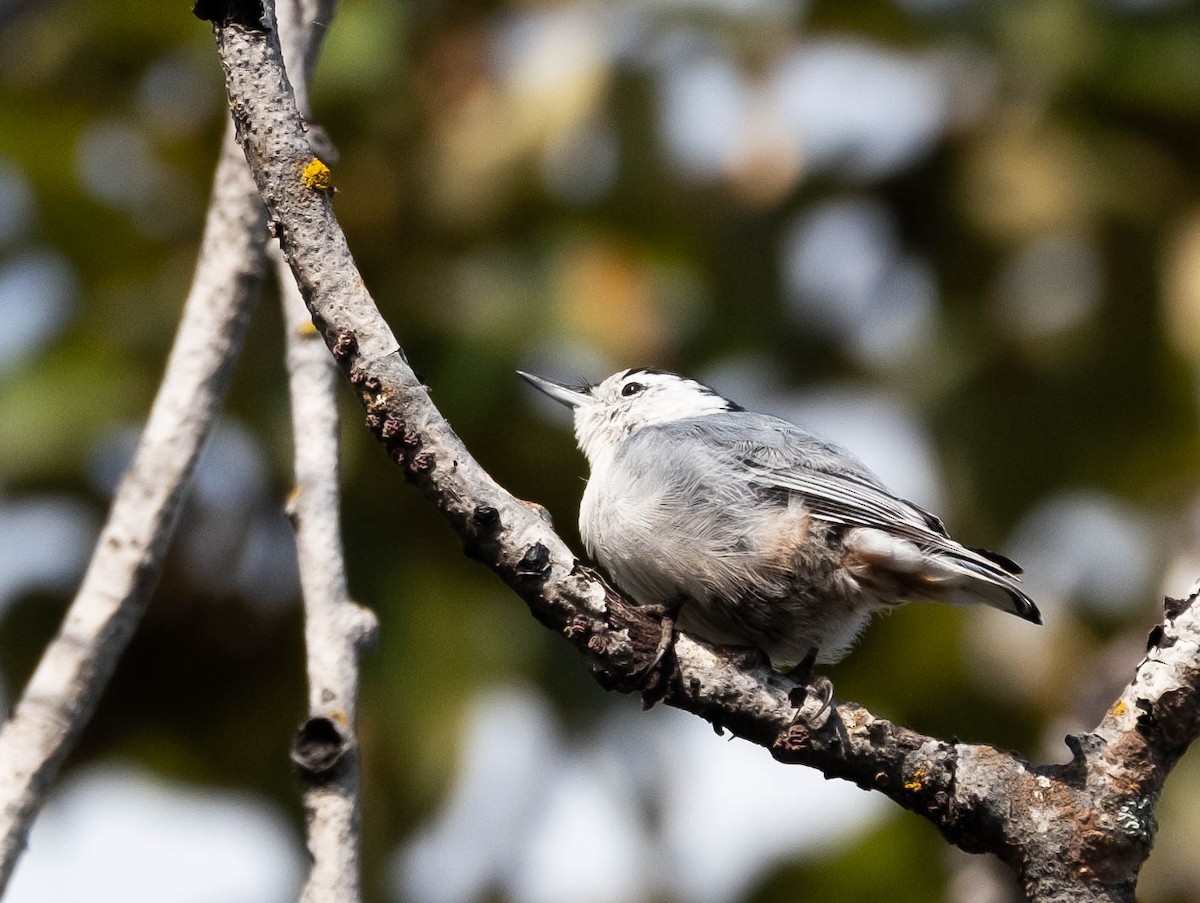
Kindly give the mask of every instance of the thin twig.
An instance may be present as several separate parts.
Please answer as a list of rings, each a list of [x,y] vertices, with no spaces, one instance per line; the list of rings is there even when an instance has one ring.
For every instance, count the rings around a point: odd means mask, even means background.
[[[230,129],[223,144],[195,275],[165,373],[129,471],[120,484],[81,585],[58,632],[45,651],[9,720],[0,729],[0,894],[6,886],[27,839],[29,828],[70,748],[86,724],[140,618],[155,583],[198,454],[215,421],[259,291],[264,264],[265,215],[259,197]]]
[[[4,891],[27,841],[29,829],[70,749],[86,725],[145,608],[156,581],[198,455],[215,422],[261,286],[266,238],[264,209],[230,127],[223,141],[195,273],[165,372],[132,463],[117,491],[82,583],[55,638],[49,644],[9,718],[0,729],[0,895]],[[308,67],[319,43],[312,40],[302,51]],[[308,19],[317,27],[328,18],[327,13]]]
[[[1195,596],[1170,608],[1149,657],[1095,734],[1068,740],[1076,758],[1067,766],[1037,766],[994,747],[933,738],[877,718],[860,705],[840,702],[823,724],[807,724],[788,700],[791,682],[683,636],[675,645],[679,673],[655,695],[771,750],[782,761],[802,763],[877,791],[933,822],[950,841],[971,852],[993,852],[1017,871],[1027,892],[1037,900],[1132,900],[1139,867],[1149,852],[1157,793],[1169,769],[1200,731],[1200,608]],[[522,596],[538,619],[586,652],[596,678],[612,689],[633,690],[654,654],[661,630],[652,616],[632,606],[577,560],[536,507],[513,498],[478,465],[430,400],[362,284],[330,204],[327,173],[315,159],[280,69],[270,4],[243,3],[214,30],[238,133],[287,258],[318,328],[367,410],[367,424],[399,465],[459,533],[469,554],[486,564]]]
[[[339,424],[336,393],[337,372],[314,327],[282,253],[273,253],[282,302],[294,450],[295,486],[287,507],[294,528],[305,612],[309,713],[293,744],[292,755],[303,779],[308,841],[312,865],[300,899],[309,903],[356,903],[360,899],[359,772],[354,724],[358,684],[358,651],[374,634],[377,626],[374,614],[349,600],[339,517]],[[307,89],[315,60],[335,5],[333,0],[287,0],[278,9],[285,64],[301,110],[308,114]]]
[[[359,778],[354,727],[358,680],[357,651],[375,634],[375,615],[348,599],[339,517],[338,420],[336,404],[336,371],[300,297],[289,269],[279,254],[278,266],[287,335],[287,361],[293,425],[296,484],[287,507],[294,527],[305,610],[305,635],[309,689],[309,714],[291,751],[304,779],[309,848],[313,863],[301,900],[353,903],[359,899]]]

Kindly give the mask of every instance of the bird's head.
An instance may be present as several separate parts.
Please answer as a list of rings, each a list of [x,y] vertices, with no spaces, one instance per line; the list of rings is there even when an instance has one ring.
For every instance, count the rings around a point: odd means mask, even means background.
[[[544,393],[573,409],[576,439],[594,470],[599,461],[607,460],[625,438],[644,427],[728,411],[738,411],[743,409],[699,382],[668,372],[644,368],[635,368],[617,372],[597,384],[573,386],[557,383],[519,371],[520,375]]]

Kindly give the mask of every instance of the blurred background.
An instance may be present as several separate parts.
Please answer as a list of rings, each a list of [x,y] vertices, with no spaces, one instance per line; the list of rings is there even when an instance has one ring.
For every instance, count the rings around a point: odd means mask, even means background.
[[[623,366],[654,365],[697,376],[745,405],[789,417],[853,448],[899,493],[943,514],[955,536],[1016,557],[1047,620],[1042,629],[998,613],[915,605],[875,622],[850,659],[828,671],[841,694],[923,731],[1007,747],[1040,761],[1067,761],[1062,735],[1094,725],[1138,661],[1165,594],[1182,595],[1200,572],[1200,17],[1194,4],[1164,0],[813,0],[644,0],[556,3],[346,1],[334,19],[312,93],[316,116],[339,147],[336,206],[368,285],[456,430],[501,484],[548,507],[571,542],[585,468],[562,411],[518,383],[513,369],[596,380]],[[351,593],[381,616],[381,643],[363,662],[364,855],[368,901],[595,901],[1005,901],[1013,882],[985,859],[957,854],[922,820],[847,784],[775,764],[762,749],[715,736],[701,720],[600,691],[573,649],[535,623],[518,599],[475,563],[370,438],[347,391],[343,476]],[[0,705],[11,706],[68,603],[155,390],[192,269],[226,108],[211,35],[185,4],[0,1]],[[294,554],[282,510],[291,464],[279,313],[268,291],[146,618],[38,824],[8,901],[285,901],[304,874],[301,803],[285,752],[306,700]],[[1200,899],[1200,750],[1169,781],[1139,897],[1150,903]]]

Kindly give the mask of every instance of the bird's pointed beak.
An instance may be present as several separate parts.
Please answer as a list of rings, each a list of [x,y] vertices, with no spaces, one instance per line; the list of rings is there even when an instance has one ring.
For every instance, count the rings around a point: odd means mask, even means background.
[[[591,399],[586,392],[579,389],[570,387],[521,371],[517,371],[518,375],[535,387],[550,397],[569,407],[575,408]]]

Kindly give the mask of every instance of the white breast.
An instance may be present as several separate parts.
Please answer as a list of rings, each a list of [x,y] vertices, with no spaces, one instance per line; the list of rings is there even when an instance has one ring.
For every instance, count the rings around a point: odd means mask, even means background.
[[[580,533],[588,552],[607,572],[617,586],[641,604],[662,603],[686,591],[677,578],[674,566],[681,557],[676,546],[677,527],[670,523],[670,514],[666,509],[665,486],[656,487],[645,479],[630,479],[628,472],[612,475],[606,463],[594,469],[585,489],[580,508]]]

